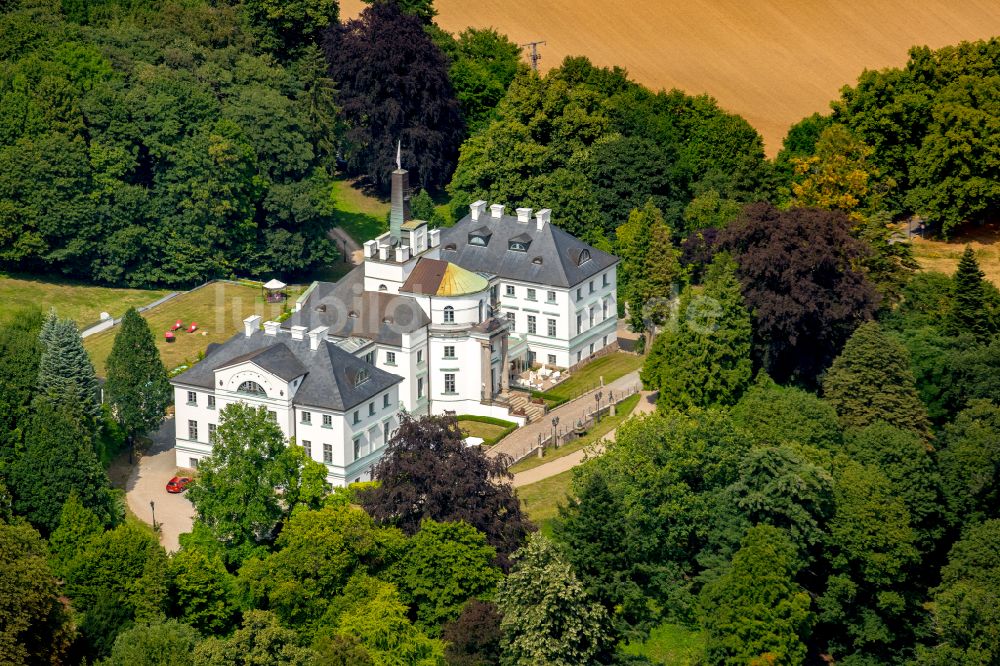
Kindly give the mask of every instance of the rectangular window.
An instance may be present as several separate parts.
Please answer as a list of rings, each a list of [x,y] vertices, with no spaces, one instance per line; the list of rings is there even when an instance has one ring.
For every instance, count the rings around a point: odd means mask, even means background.
[[[505,312],[506,320],[510,323],[512,327],[516,326],[516,316],[514,312]]]
[[[557,364],[556,363],[556,356],[553,354],[548,354],[547,358],[548,364],[553,365]]]
[[[603,274],[602,277],[602,286],[606,288],[609,284],[609,278],[608,274]]]
[[[383,395],[383,408],[389,408],[390,404],[390,397],[388,393]]]
[[[276,422],[277,422],[277,415],[276,411],[270,410],[268,410],[268,417],[271,421]]]
[[[456,393],[456,389],[455,374],[451,373],[446,373],[444,376],[444,393],[448,394],[452,394]]]
[[[444,347],[444,359],[455,359],[455,347],[450,345]]]
[[[216,407],[216,399],[214,395],[211,395],[207,396],[207,404],[208,408],[214,410]]]
[[[303,440],[302,443],[303,448],[308,459],[312,459],[311,441],[307,440]]]
[[[396,365],[396,356],[395,352],[386,352],[386,365]]]
[[[418,350],[417,353],[417,363],[418,365],[423,363],[423,350]]]
[[[577,363],[580,363],[581,362],[582,354],[579,350],[576,355],[576,359]]]
[[[327,464],[332,464],[333,460],[332,451],[332,444],[323,443],[323,462]]]
[[[301,414],[301,423],[307,425],[311,425],[311,412],[303,411]]]
[[[589,346],[589,351],[590,355],[593,355],[594,351],[594,343],[591,343]]]
[[[604,336],[602,341],[602,345],[603,347],[607,347],[608,343],[608,337],[606,336]]]
[[[528,334],[536,334],[536,328],[537,330],[536,321],[536,317],[533,315],[528,315]]]
[[[515,296],[515,287],[512,285],[506,285],[505,290],[506,288],[506,296],[511,296],[511,297]]]
[[[387,445],[391,437],[391,422],[387,420],[383,424],[383,442]]]
[[[188,424],[189,432],[189,440],[194,441],[198,441],[198,425],[197,421],[193,420],[189,420]]]
[[[595,324],[596,310],[592,307],[589,312],[589,324],[592,328]]]
[[[358,460],[361,456],[361,439],[362,438],[358,437],[353,440],[353,448],[354,460]]]
[[[423,397],[424,393],[424,378],[420,377],[417,381],[417,398],[419,399]]]
[[[589,283],[589,293],[594,293],[595,289],[593,280],[592,279]]]
[[[192,391],[187,391],[187,405],[197,405],[197,396],[196,392]]]
[[[547,332],[548,336],[552,337],[556,337],[556,320],[551,318],[547,320]]]
[[[576,296],[577,300],[581,300],[582,298],[582,288],[579,288],[578,287]]]
[[[373,416],[375,413],[375,404],[374,402],[370,402],[368,406],[368,412],[369,416]]]
[[[376,360],[376,353],[374,350],[365,354],[364,359],[367,363],[374,365]]]
[[[554,291],[548,291],[547,294],[547,302],[550,303],[555,303],[556,301],[556,292]]]
[[[532,301],[536,300],[536,290],[531,288],[527,288],[527,300],[531,300]]]
[[[607,319],[608,317],[608,302],[604,301],[602,305],[602,319]]]
[[[323,415],[322,420],[322,426],[325,428],[332,428],[332,415]]]
[[[577,313],[576,318],[576,327],[577,333],[583,332],[582,331],[582,313]]]
[[[210,423],[208,426],[208,440],[209,444],[214,443],[217,425]]]
[[[193,457],[189,458],[189,467],[193,469],[197,469],[199,461],[199,459],[197,458]]]
[[[360,421],[359,411],[357,410],[356,409],[353,413],[353,423],[357,425]]]

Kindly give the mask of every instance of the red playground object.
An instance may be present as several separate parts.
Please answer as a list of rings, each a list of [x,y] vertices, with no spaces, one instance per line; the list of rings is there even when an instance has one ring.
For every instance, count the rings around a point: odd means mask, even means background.
[[[173,332],[172,331],[168,331],[164,333],[166,342],[170,343],[174,341],[175,340],[175,336]]]
[[[172,331],[176,331],[179,329],[183,328],[183,324],[181,320],[179,318],[175,323],[170,330]]]
[[[187,331],[188,333],[192,333],[196,331],[198,327],[196,323],[192,322],[190,326],[188,327]]]

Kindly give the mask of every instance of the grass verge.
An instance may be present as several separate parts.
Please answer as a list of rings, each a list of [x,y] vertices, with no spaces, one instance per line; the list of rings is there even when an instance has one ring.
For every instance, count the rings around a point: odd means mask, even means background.
[[[574,469],[564,472],[535,483],[517,488],[516,492],[521,502],[522,508],[544,535],[551,536],[553,520],[558,516],[558,504],[567,504],[567,496],[570,491]]]
[[[637,643],[631,642],[621,647],[625,654],[642,657],[656,664],[685,665],[704,664],[706,637],[705,632],[693,630],[678,624],[664,623],[654,628],[647,640]]]
[[[581,395],[599,386],[602,376],[605,384],[609,383],[641,367],[645,357],[621,352],[616,352],[595,360],[574,372],[570,378],[543,393],[538,395],[548,400],[565,402]]]
[[[547,449],[545,457],[530,456],[518,462],[509,469],[513,474],[537,467],[584,448],[600,439],[616,428],[629,417],[638,403],[641,396],[637,393],[619,404],[616,416],[606,416],[593,428],[583,436],[557,449]]]
[[[196,362],[210,343],[224,341],[243,328],[242,319],[252,314],[260,314],[265,320],[278,319],[286,305],[290,306],[301,291],[300,287],[291,287],[287,290],[289,297],[284,304],[265,304],[258,286],[217,282],[203,288],[183,294],[141,314],[149,323],[161,357],[168,371],[182,364]],[[86,338],[84,342],[99,375],[103,375],[107,358],[110,353],[118,327]],[[186,326],[193,322],[199,325],[195,333],[177,332],[175,342],[167,344],[163,335],[179,318]]]
[[[73,319],[81,327],[97,322],[101,312],[107,312],[115,317],[120,317],[128,308],[146,305],[167,294],[171,290],[153,290],[97,287],[69,281],[43,279],[39,277],[17,274],[0,273],[0,322],[8,320],[22,309],[39,307],[45,312],[54,307],[61,317]]]
[[[516,423],[496,418],[471,415],[461,415],[457,417],[459,427],[467,437],[482,437],[484,446],[491,446],[518,428]]]

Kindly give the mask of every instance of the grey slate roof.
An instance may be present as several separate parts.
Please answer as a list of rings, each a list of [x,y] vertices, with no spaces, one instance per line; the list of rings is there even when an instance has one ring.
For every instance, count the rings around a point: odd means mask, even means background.
[[[210,346],[204,359],[173,379],[172,383],[209,389],[215,389],[215,371],[246,361],[250,361],[286,380],[306,374],[293,399],[292,404],[336,411],[347,411],[368,400],[401,381],[401,377],[377,368],[341,349],[334,343],[324,340],[316,351],[310,350],[308,336],[303,340],[295,340],[285,331],[273,336],[258,331],[248,338],[241,331],[222,344]],[[355,387],[355,380],[360,372],[368,372],[368,380]]]
[[[468,270],[492,274],[504,278],[566,288],[573,287],[617,263],[618,258],[595,248],[550,223],[545,224],[540,232],[534,219],[527,223],[518,222],[517,216],[504,215],[500,218],[493,218],[488,211],[474,222],[468,214],[450,228],[442,229],[440,259],[452,262]],[[492,235],[486,247],[471,245],[467,241],[471,231],[481,235],[482,227],[487,227]],[[524,241],[531,240],[527,253],[508,250],[508,241],[513,240]],[[579,255],[584,250],[589,251],[591,259],[578,266]],[[454,250],[448,249],[451,244],[455,246]]]
[[[431,322],[413,297],[382,292],[364,292],[364,265],[359,265],[337,283],[318,282],[316,287],[300,311],[295,313],[281,325],[286,328],[297,325],[305,326],[310,330],[318,326],[327,326],[329,334],[336,337],[362,337],[383,344],[398,346],[402,343],[402,333],[417,331]],[[350,316],[352,312],[358,316]]]

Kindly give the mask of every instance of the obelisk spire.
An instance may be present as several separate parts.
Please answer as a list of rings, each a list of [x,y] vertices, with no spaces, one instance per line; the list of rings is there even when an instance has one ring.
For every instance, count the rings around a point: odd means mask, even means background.
[[[390,225],[391,237],[397,241],[401,238],[401,225],[410,219],[410,197],[408,175],[407,170],[403,169],[401,163],[401,141],[397,141],[397,169],[391,174],[391,192]]]

